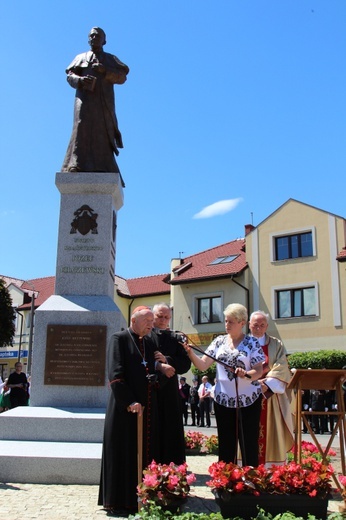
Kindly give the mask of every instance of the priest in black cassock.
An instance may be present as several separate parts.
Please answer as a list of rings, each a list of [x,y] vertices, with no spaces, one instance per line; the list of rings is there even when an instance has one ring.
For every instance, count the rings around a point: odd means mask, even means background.
[[[154,459],[158,462],[158,431],[157,388],[156,383],[151,381],[150,375],[155,374],[155,362],[154,353],[158,347],[154,338],[149,336],[153,326],[153,312],[147,307],[142,306],[135,309],[131,317],[131,326],[126,330],[118,332],[112,335],[108,348],[108,373],[110,392],[105,420],[101,474],[98,504],[103,506],[110,516],[119,516],[131,514],[138,509],[137,492],[138,477],[137,460],[137,414],[143,414],[143,458],[142,465],[143,469]]]
[[[190,369],[191,362],[175,333],[168,329],[171,317],[171,309],[166,303],[160,303],[153,306],[154,320],[153,336],[156,335],[159,342],[159,352],[156,352],[157,368],[161,373],[158,394],[159,420],[160,436],[160,454],[159,458],[160,462],[168,464],[173,461],[176,464],[181,464],[186,460],[185,453],[185,444],[182,408],[177,375],[185,373]]]

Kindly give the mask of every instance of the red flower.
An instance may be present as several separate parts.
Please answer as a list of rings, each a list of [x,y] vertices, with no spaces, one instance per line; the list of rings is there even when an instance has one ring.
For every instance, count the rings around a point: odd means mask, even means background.
[[[326,497],[332,488],[331,483],[331,478],[333,471],[331,465],[327,466],[313,458],[309,458],[304,460],[302,464],[293,462],[280,466],[274,465],[270,468],[266,468],[262,465],[255,468],[247,466],[245,467],[240,467],[234,464],[221,462],[215,463],[210,466],[209,471],[212,478],[206,483],[212,489],[215,494],[225,491],[231,493],[245,493],[257,495],[261,493],[290,494],[305,494],[305,495]]]

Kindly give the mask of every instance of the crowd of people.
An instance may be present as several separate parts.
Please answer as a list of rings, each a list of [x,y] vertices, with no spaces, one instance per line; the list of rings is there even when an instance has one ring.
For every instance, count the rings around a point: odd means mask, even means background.
[[[316,390],[304,390],[302,397],[302,407],[304,412],[329,412],[327,411],[333,412],[337,410],[336,394],[335,390]],[[312,430],[317,434],[331,434],[333,431],[336,419],[336,415],[314,414],[310,416],[307,413],[305,416]],[[306,424],[303,421],[303,432],[307,434],[308,430]]]
[[[212,412],[216,420],[219,448],[219,460],[256,466],[260,463],[284,462],[288,451],[293,446],[293,428],[290,407],[290,397],[287,386],[291,377],[283,344],[277,339],[267,335],[269,315],[257,310],[248,318],[247,308],[239,304],[228,305],[224,311],[226,333],[216,337],[200,358],[184,334],[170,331],[171,309],[167,304],[159,303],[152,308],[141,306],[133,309],[130,328],[113,334],[108,349],[108,374],[110,393],[105,422],[99,502],[110,515],[127,515],[138,507],[136,489],[139,472],[152,461],[180,464],[185,462],[184,426],[188,425],[189,407],[193,426],[210,427]],[[216,360],[216,377],[213,385],[205,374],[201,379],[194,375],[190,386],[185,376],[192,364],[204,374]],[[249,334],[244,331],[246,325],[250,330]]]
[[[129,328],[112,334],[107,351],[107,368],[109,395],[105,419],[98,504],[106,510],[109,516],[127,516],[138,509],[137,486],[143,469],[154,461],[166,464],[173,463],[180,465],[186,461],[184,427],[188,425],[189,410],[191,417],[191,426],[211,427],[211,413],[215,416],[218,438],[219,460],[253,466],[285,463],[288,451],[292,448],[294,440],[292,417],[291,395],[287,387],[292,377],[288,366],[286,349],[280,340],[267,334],[269,315],[261,311],[254,311],[249,318],[247,310],[242,304],[229,304],[224,311],[225,333],[216,337],[203,353],[190,344],[186,335],[170,330],[171,310],[167,304],[159,303],[151,309],[144,305],[133,309]],[[29,404],[29,383],[19,360],[6,382],[0,381],[1,398],[0,405],[5,409]],[[302,398],[304,411],[335,411],[335,392],[331,390],[304,391]],[[315,433],[332,432],[334,425],[334,415],[311,415],[311,424]],[[207,375],[193,377],[190,386],[185,375],[193,365],[204,375],[215,361],[216,367],[216,379],[210,382]]]

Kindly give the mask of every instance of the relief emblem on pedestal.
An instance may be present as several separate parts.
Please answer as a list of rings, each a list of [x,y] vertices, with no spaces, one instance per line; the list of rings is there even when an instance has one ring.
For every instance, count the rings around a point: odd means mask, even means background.
[[[90,230],[92,234],[98,234],[97,226],[98,228],[97,220],[98,214],[94,212],[92,208],[88,205],[84,205],[77,209],[74,213],[74,218],[71,224],[71,229],[70,234],[74,234],[78,232],[83,235],[89,234]]]

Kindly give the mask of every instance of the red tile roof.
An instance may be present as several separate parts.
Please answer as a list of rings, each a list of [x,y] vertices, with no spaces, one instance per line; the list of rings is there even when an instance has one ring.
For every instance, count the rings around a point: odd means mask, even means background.
[[[7,287],[11,284],[13,284],[19,287],[23,284],[24,280],[11,277],[3,276],[5,275],[0,275],[0,279],[1,278],[4,280],[6,288]]]
[[[126,279],[123,278],[117,275],[115,275],[115,286],[118,293],[119,294],[125,296],[131,296],[130,293],[127,283]]]
[[[240,274],[247,266],[245,251],[245,239],[238,239],[185,258],[180,265],[173,269],[174,276],[171,280],[171,284],[187,283],[193,281],[200,281],[213,278],[218,278],[227,277]],[[215,264],[211,265],[212,262],[219,258],[228,256],[235,256],[236,258],[229,262]]]
[[[168,282],[169,278],[169,274],[161,274],[159,275],[154,275],[145,277],[133,278],[127,280],[127,286],[128,292],[122,292],[119,285],[118,290],[119,294],[123,296],[134,297],[155,295],[162,294],[170,294],[170,287]]]
[[[45,302],[48,298],[54,294],[55,284],[55,275],[50,277],[40,278],[36,279],[28,280],[23,283],[21,287],[24,290],[29,293],[30,298],[34,289],[35,292],[35,308],[36,308]],[[29,309],[32,303],[27,303],[20,306],[20,309]]]
[[[15,285],[23,291],[27,296],[24,296],[24,303],[17,309],[30,309],[31,305],[31,297],[34,290],[35,293],[35,308],[36,308],[46,301],[54,293],[55,281],[55,276],[29,280],[24,281],[24,280],[8,277],[0,275],[5,281],[6,286],[9,286],[11,284]]]

